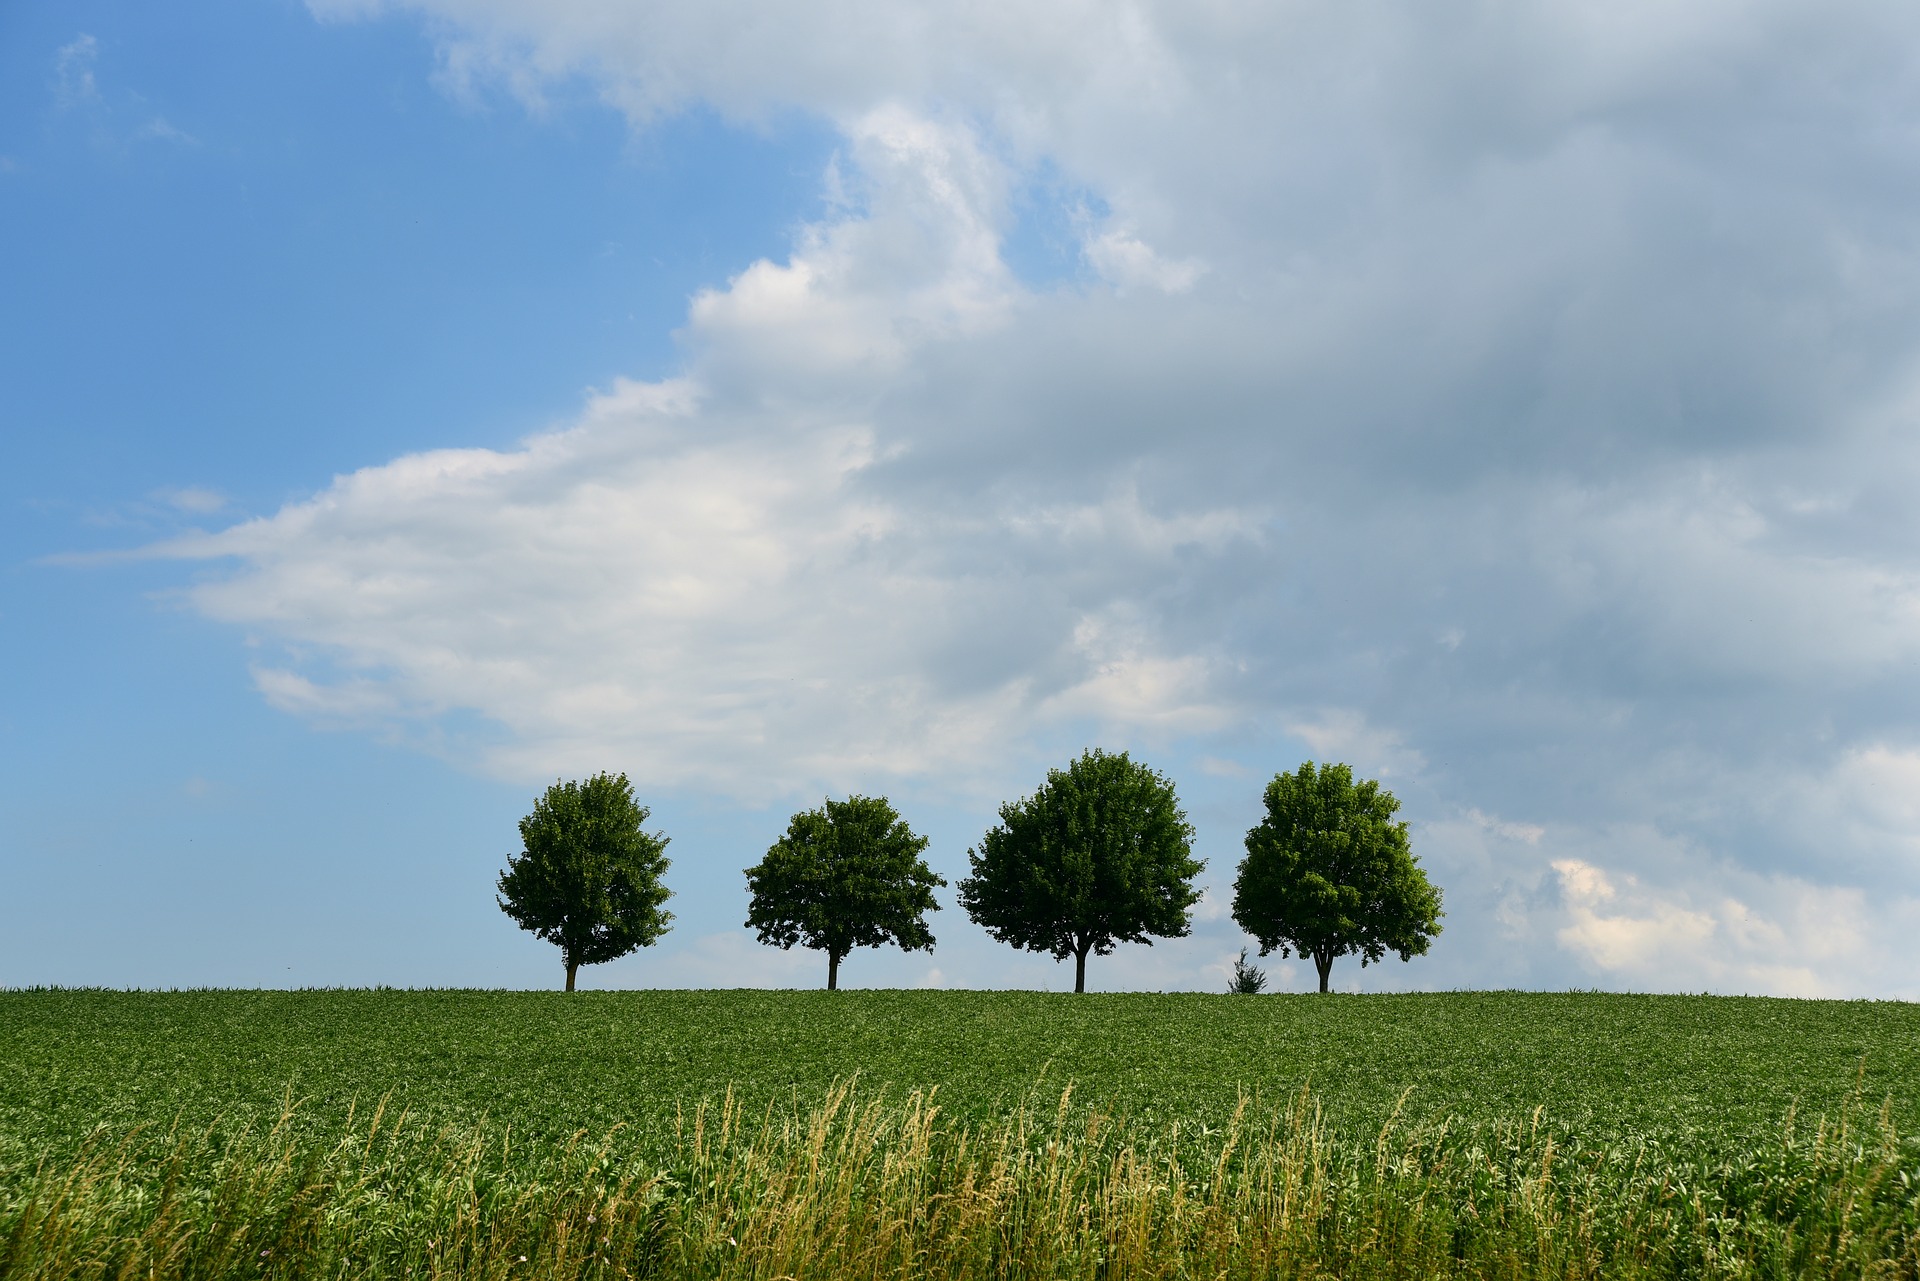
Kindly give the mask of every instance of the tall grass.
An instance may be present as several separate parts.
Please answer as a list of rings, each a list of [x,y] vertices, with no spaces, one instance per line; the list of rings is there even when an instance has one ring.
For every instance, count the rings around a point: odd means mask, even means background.
[[[93,1135],[77,1158],[57,1162],[20,1156],[0,1170],[0,1276],[11,1277],[980,1277],[1867,1277],[1920,1275],[1920,1170],[1882,1110],[1854,1106],[1808,1127],[1788,1121],[1775,1141],[1711,1160],[1676,1158],[1649,1141],[1590,1149],[1535,1116],[1503,1125],[1420,1124],[1358,1137],[1334,1132],[1305,1093],[1274,1109],[1246,1101],[1224,1126],[1144,1125],[1073,1100],[1029,1098],[984,1127],[951,1123],[926,1093],[896,1098],[841,1082],[814,1103],[748,1114],[728,1096],[685,1112],[665,1166],[621,1149],[620,1135],[529,1149],[504,1130],[434,1128],[378,1108],[324,1141],[302,1131],[292,1107],[266,1132],[220,1128]]]

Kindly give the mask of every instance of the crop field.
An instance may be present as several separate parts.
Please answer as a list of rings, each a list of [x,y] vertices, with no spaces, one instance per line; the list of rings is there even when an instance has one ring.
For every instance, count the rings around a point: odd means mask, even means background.
[[[0,1001],[0,1275],[106,1275],[121,1269],[203,1275],[512,1275],[515,1265],[571,1275],[1381,1275],[1862,1275],[1920,1267],[1920,1007],[1899,1004],[1577,994],[1468,993],[1364,997],[895,992],[12,992]]]
[[[1030,1091],[1075,1086],[1077,1097],[1140,1120],[1221,1121],[1243,1093],[1281,1104],[1306,1086],[1343,1128],[1375,1129],[1406,1093],[1403,1116],[1452,1115],[1475,1123],[1517,1118],[1543,1107],[1554,1124],[1601,1139],[1632,1132],[1707,1151],[1775,1133],[1791,1106],[1806,1115],[1833,1112],[1857,1088],[1876,1103],[1891,1097],[1898,1125],[1920,1132],[1920,1005],[1704,997],[1494,993],[1351,996],[1072,995],[1028,993],[751,991],[579,993],[341,991],[130,993],[62,991],[0,993],[0,1134],[69,1146],[94,1127],[276,1116],[289,1090],[311,1120],[331,1121],[392,1091],[394,1102],[435,1119],[504,1123],[533,1138],[624,1127],[638,1146],[663,1141],[677,1109],[732,1088],[746,1104],[820,1095],[838,1078],[901,1090],[934,1088],[948,1112],[979,1120]]]

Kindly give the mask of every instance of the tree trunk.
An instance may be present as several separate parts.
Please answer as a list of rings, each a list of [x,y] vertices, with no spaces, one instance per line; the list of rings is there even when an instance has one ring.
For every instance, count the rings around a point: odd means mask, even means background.
[[[1080,944],[1076,951],[1076,979],[1075,994],[1081,994],[1085,993],[1085,978],[1087,954],[1091,947],[1091,941]]]
[[[836,952],[829,950],[828,991],[837,990],[837,977],[841,956]]]
[[[1331,968],[1334,958],[1330,952],[1325,953],[1315,952],[1314,958],[1319,978],[1319,992],[1324,994],[1329,992],[1329,979]]]
[[[578,962],[569,957],[566,961],[566,974],[565,991],[571,993],[575,990]]]

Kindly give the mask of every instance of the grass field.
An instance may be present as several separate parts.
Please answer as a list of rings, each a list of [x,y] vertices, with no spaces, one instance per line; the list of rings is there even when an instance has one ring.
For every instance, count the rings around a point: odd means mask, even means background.
[[[141,1255],[162,1186],[200,1181],[196,1212],[168,1228],[202,1255],[219,1223],[284,1233],[309,1201],[332,1205],[300,1268],[248,1248],[196,1275],[510,1274],[523,1248],[566,1274],[835,1275],[795,1242],[896,1241],[871,1259],[870,1275],[907,1275],[944,1249],[954,1275],[1254,1275],[1275,1267],[1353,1275],[1692,1275],[1913,1273],[1920,1122],[1920,1006],[1755,999],[1504,993],[1348,997],[899,992],[474,993],[470,992],[126,993],[0,992],[0,1232],[12,1232],[0,1274],[88,1275],[69,1264],[89,1241],[104,1275]],[[909,1212],[855,1230],[913,1166],[912,1205],[940,1204],[1002,1168],[989,1211],[908,1230]],[[1025,1223],[1065,1190],[1050,1245],[1008,1253],[1007,1215]],[[589,1203],[632,1236],[581,1254]],[[835,1150],[842,1167],[833,1195],[791,1182]],[[1114,1264],[1121,1221],[1157,1242],[1126,1269]],[[243,1167],[248,1173],[243,1212],[209,1210]],[[799,1217],[747,1228],[771,1197]],[[940,1121],[932,1130],[912,1092],[934,1091]],[[386,1189],[347,1214],[344,1187]],[[553,1225],[578,1219],[575,1246],[554,1246]],[[365,1128],[384,1099],[384,1156]],[[836,1085],[858,1077],[855,1095],[822,1112]],[[1077,1152],[1073,1177],[1039,1172]],[[1293,1225],[1248,1238],[1244,1224]],[[464,1241],[453,1263],[427,1256]],[[359,1252],[384,1239],[379,1267]],[[690,1119],[709,1101],[697,1143]]]

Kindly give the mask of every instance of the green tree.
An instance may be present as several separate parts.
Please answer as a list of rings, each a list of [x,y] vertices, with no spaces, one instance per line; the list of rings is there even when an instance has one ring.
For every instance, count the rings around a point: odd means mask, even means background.
[[[913,832],[886,799],[854,795],[793,816],[786,833],[756,866],[746,869],[751,898],[747,927],[756,929],[760,942],[788,949],[796,943],[828,953],[828,990],[836,990],[840,963],[854,947],[878,947],[891,941],[906,950],[932,950],[935,940],[923,916],[939,908],[932,891],[947,884],[920,857],[929,841]]]
[[[1075,992],[1084,992],[1087,954],[1108,955],[1119,942],[1151,943],[1151,937],[1181,937],[1189,933],[1189,910],[1200,896],[1191,882],[1205,865],[1190,856],[1193,831],[1168,780],[1144,764],[1094,748],[1062,770],[1050,770],[1044,785],[1030,797],[1001,806],[1000,821],[969,854],[972,875],[960,882],[957,895],[972,919],[1003,943],[1076,961]]]
[[[1264,791],[1265,817],[1246,835],[1246,852],[1235,883],[1232,914],[1237,923],[1260,942],[1260,955],[1296,953],[1315,962],[1322,994],[1328,991],[1332,962],[1341,955],[1358,954],[1364,964],[1380,962],[1389,951],[1406,961],[1427,951],[1431,937],[1440,933],[1441,897],[1410,850],[1406,823],[1393,821],[1400,802],[1373,779],[1357,783],[1345,764],[1316,766],[1309,760],[1293,774],[1279,773]]]
[[[602,773],[581,782],[556,782],[537,801],[533,812],[519,822],[524,851],[510,858],[498,881],[499,905],[519,926],[560,947],[566,970],[566,991],[573,992],[578,967],[612,960],[655,942],[668,928],[673,916],[662,907],[670,893],[661,880],[669,865],[664,853],[668,838],[642,829],[650,811],[635,802],[627,776]]]

